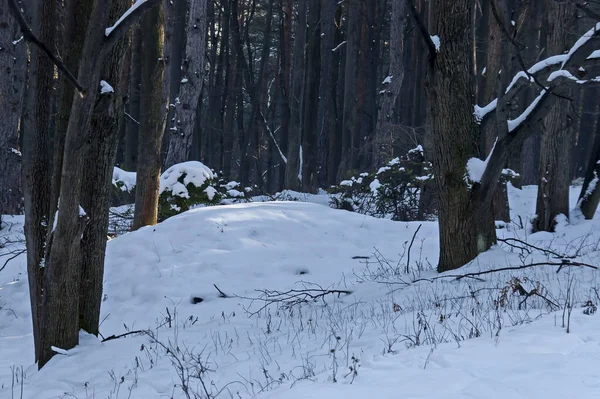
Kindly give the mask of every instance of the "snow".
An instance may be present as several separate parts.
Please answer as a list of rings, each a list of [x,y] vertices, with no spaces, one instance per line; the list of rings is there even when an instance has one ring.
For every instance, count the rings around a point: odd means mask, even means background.
[[[378,179],[374,179],[370,184],[370,189],[372,193],[376,194],[378,189],[381,187],[381,184],[379,180]]]
[[[112,184],[116,186],[119,184],[121,190],[124,191],[131,192],[135,188],[136,182],[136,172],[129,172],[119,168],[115,166],[113,170]]]
[[[388,76],[383,80],[382,85],[384,85],[391,84],[393,79],[393,76]]]
[[[477,105],[474,106],[474,115],[477,122],[479,123],[483,120],[485,116],[496,109],[497,103],[497,99],[495,99],[487,105],[483,107],[481,107]]]
[[[469,179],[471,182],[480,183],[482,178],[484,174],[490,159],[494,151],[497,142],[497,138],[490,152],[484,161],[474,157],[469,159],[466,166]]]
[[[440,51],[440,46],[441,44],[439,36],[435,35],[431,35],[433,36],[430,36],[433,43],[435,47],[437,53],[438,52]]]
[[[538,104],[541,100],[546,94],[546,90],[541,90],[539,94],[525,110],[525,111],[521,114],[515,119],[507,121],[508,127],[508,132],[512,132],[519,127],[536,108]]]
[[[120,236],[108,242],[100,332],[105,336],[149,328],[156,339],[167,345],[172,344],[174,353],[191,351],[206,361],[208,388],[218,390],[230,384],[219,397],[278,399],[333,398],[471,398],[504,399],[509,397],[534,399],[595,398],[600,395],[600,314],[584,315],[586,300],[597,302],[593,288],[599,286],[599,271],[579,268],[543,268],[506,272],[467,281],[448,279],[400,284],[404,281],[438,276],[431,268],[438,258],[438,230],[436,222],[394,222],[329,208],[327,195],[289,194],[316,202],[271,202],[209,207],[191,210],[153,226]],[[178,377],[168,355],[146,334],[103,342],[82,332],[79,346],[69,350],[54,348],[59,353],[39,372],[34,364],[25,255],[19,256],[0,273],[0,398],[20,397],[20,386],[12,387],[13,367],[24,367],[23,398],[184,398]],[[560,222],[556,233],[531,233],[510,222],[497,232],[504,238],[514,237],[562,253],[577,254],[574,260],[598,265],[599,219],[568,224]],[[534,305],[535,298],[528,299],[525,311],[512,306],[497,312],[491,306],[513,277],[519,277],[525,290],[540,289],[561,305],[571,281],[575,287],[575,301],[568,334],[562,324],[562,309],[552,312]],[[289,308],[272,306],[251,317],[245,311],[256,311],[263,305],[256,290],[288,290],[317,285],[353,292]],[[478,257],[476,261],[457,272],[472,272],[548,259],[542,254],[529,254],[501,244]],[[387,275],[388,285],[365,277],[370,273],[383,272],[373,256],[376,250],[393,266],[406,264],[403,243],[409,242],[421,224],[411,253],[410,274]],[[534,216],[537,187],[528,186],[518,191],[509,184],[512,220],[522,217],[525,224]],[[24,217],[2,217],[13,228],[0,230],[0,238],[17,234]],[[517,304],[524,299],[509,291],[507,299]],[[421,345],[410,344],[421,325]],[[575,205],[580,187],[571,189],[571,203]],[[230,297],[222,299],[215,286]],[[477,292],[476,302],[469,298]],[[356,366],[356,376],[349,368]]]
[[[105,29],[105,37],[109,37],[113,30],[116,29],[119,25],[121,23],[133,12],[139,7],[144,4],[148,0],[136,0],[134,4],[116,21],[114,25]]]
[[[212,170],[202,163],[198,161],[189,161],[174,165],[167,169],[160,177],[160,192],[161,194],[166,191],[170,191],[174,195],[189,198],[189,194],[186,186],[190,183],[197,187],[201,187],[205,183],[207,179],[215,179],[216,177]],[[179,180],[184,174],[185,176],[182,184]]]
[[[100,91],[101,94],[112,93],[114,93],[114,89],[109,83],[104,80],[101,80],[100,85],[101,90]]]
[[[600,29],[600,21],[596,25],[579,38],[575,43],[570,49],[565,59],[562,63],[561,68],[564,68],[565,64],[576,51],[585,44],[592,38],[593,38]]]

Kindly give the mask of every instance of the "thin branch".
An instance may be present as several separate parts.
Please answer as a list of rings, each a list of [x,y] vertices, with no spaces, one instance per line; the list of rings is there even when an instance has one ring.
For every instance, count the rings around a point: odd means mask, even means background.
[[[410,255],[413,244],[417,235],[419,231],[422,226],[422,224],[420,224],[413,235],[408,250],[407,263],[406,268],[406,272],[407,274],[410,273]]]
[[[106,36],[105,47],[109,50],[113,45],[117,43],[120,38],[129,31],[129,29],[141,19],[145,12],[157,5],[160,4],[161,0],[137,0],[132,7],[131,7],[116,21],[114,25],[106,29],[105,36]]]
[[[436,46],[433,41],[424,23],[424,22],[416,8],[414,0],[408,0],[410,8],[411,13],[415,21],[418,26],[422,36],[428,48],[430,55],[430,59],[432,63],[435,59],[437,52]]]
[[[67,80],[78,91],[81,96],[85,96],[85,90],[72,73],[68,69],[59,58],[54,55],[50,49],[35,36],[28,24],[16,0],[9,0],[9,5],[18,23],[23,34],[24,39],[34,44],[46,54],[62,73],[64,73]]]
[[[136,331],[132,331],[125,333],[117,335],[112,335],[105,338],[100,342],[104,342],[117,339],[126,337],[131,335],[138,334],[143,334],[148,332],[145,330],[134,330]]]

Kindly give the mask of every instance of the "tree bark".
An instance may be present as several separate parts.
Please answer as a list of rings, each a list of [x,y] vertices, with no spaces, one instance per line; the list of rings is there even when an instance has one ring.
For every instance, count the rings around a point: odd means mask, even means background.
[[[536,205],[536,218],[533,223],[534,231],[553,231],[556,224],[556,216],[563,214],[568,217],[569,213],[569,188],[570,184],[569,161],[572,145],[572,118],[569,114],[569,104],[562,100],[555,105],[554,110],[544,119],[541,141],[541,147],[539,173],[539,184]],[[560,54],[568,49],[569,37],[569,30],[574,20],[574,9],[571,2],[559,2],[548,0],[545,3],[545,24],[547,28],[547,46],[549,54]]]
[[[0,180],[0,226],[3,214],[19,214],[23,208],[23,204],[21,184],[21,156],[19,142],[19,127],[22,113],[27,69],[27,61],[26,44],[22,39],[17,24],[10,14],[7,1],[1,1],[0,6],[0,68],[1,72],[0,77],[0,109],[2,109],[2,123],[0,123]]]
[[[333,50],[335,46],[335,14],[337,3],[335,0],[321,0],[321,20],[320,24],[321,34],[320,74],[318,111],[316,133],[317,131],[316,169],[317,177],[316,182],[318,187],[327,187],[329,179],[329,170],[328,166],[330,144],[332,143],[336,125],[334,96],[335,97],[335,89],[333,67]]]
[[[88,166],[84,169],[82,183],[81,204],[89,219],[89,223],[84,233],[81,243],[81,282],[79,300],[79,316],[80,328],[97,337],[99,330],[105,255],[109,217],[110,198],[113,170],[116,157],[119,130],[123,121],[124,111],[122,97],[118,91],[104,93],[99,96],[94,107],[89,130],[89,148],[86,158]],[[124,36],[113,48],[106,59],[102,78],[117,89],[123,73],[124,60],[128,42]],[[112,0],[115,4],[111,9],[109,20],[116,20],[126,9],[128,4],[127,0]]]
[[[486,74],[483,98],[486,105],[498,96],[498,88],[502,89],[503,85],[498,85],[502,68],[503,45],[511,45],[503,39],[503,33],[499,24],[494,18],[490,18],[489,25],[486,70]],[[506,183],[503,178],[494,194],[492,201],[492,209],[495,220],[510,222],[510,216]],[[483,130],[483,159],[493,150],[495,142],[499,135],[497,123],[488,123]],[[498,4],[504,5],[504,2]]]
[[[179,101],[175,103],[176,130],[169,140],[169,147],[165,162],[165,167],[169,167],[175,164],[188,160],[196,121],[196,112],[201,93],[204,76],[204,65],[206,42],[207,0],[191,0],[188,15],[186,34],[186,44],[185,57],[182,68],[182,82],[179,93]]]
[[[282,162],[279,171],[279,189],[283,189],[286,185],[287,165],[290,153],[289,146],[290,118],[290,107],[291,85],[290,83],[292,59],[292,0],[281,0],[281,12],[280,16],[281,20],[279,43],[280,62],[278,75],[280,92],[280,105],[281,109],[280,114],[280,146],[288,155],[286,163]]]
[[[159,196],[161,165],[161,147],[166,115],[165,98],[163,98],[163,83],[165,67],[162,60],[164,39],[163,38],[162,5],[159,5],[144,15],[140,24],[142,34],[141,53],[142,57],[141,64],[140,115],[138,146],[136,195],[133,226],[134,231],[144,226],[157,224],[158,200]]]
[[[433,164],[438,200],[440,247],[439,272],[456,269],[471,261],[480,253],[488,249],[496,240],[494,221],[489,206],[472,201],[472,191],[465,179],[467,162],[470,158],[479,156],[479,138],[480,130],[474,121],[471,104],[475,102],[475,95],[470,77],[472,73],[472,43],[470,39],[471,9],[469,0],[436,0],[431,4],[435,12],[431,33],[438,36],[441,42],[439,50],[430,64],[428,76],[427,92],[432,126]]]
[[[125,132],[124,155],[124,168],[129,171],[133,171],[137,169],[137,154],[139,142],[140,114],[141,69],[142,57],[141,49],[142,33],[139,27],[133,29],[130,49],[131,47],[131,59],[129,77],[128,100],[128,110],[129,116],[126,120]]]
[[[393,157],[393,130],[392,128],[394,111],[397,99],[400,93],[404,76],[404,36],[406,8],[406,0],[398,0],[392,2],[391,6],[392,10],[391,12],[389,49],[389,70],[386,79],[382,82],[382,87],[379,93],[381,100],[378,112],[374,150],[374,167],[378,168],[386,161]]]
[[[40,360],[41,337],[42,291],[44,271],[44,254],[50,195],[49,150],[49,129],[51,113],[49,98],[52,96],[54,67],[50,59],[36,46],[29,46],[30,58],[26,99],[22,130],[23,142],[23,186],[25,217],[24,229],[27,249],[27,265],[36,362]],[[56,2],[39,0],[33,8],[32,30],[42,42],[50,47],[55,40]]]
[[[320,75],[320,47],[321,33],[320,29],[321,15],[321,0],[310,0],[309,8],[308,29],[309,34],[306,53],[306,64],[304,82],[302,136],[303,164],[302,165],[302,186],[305,191],[309,191],[316,192],[317,188],[316,175],[316,165],[317,137],[316,133],[318,126],[319,101],[322,101],[319,91]]]
[[[295,30],[292,65],[291,95],[289,99],[290,105],[290,120],[289,137],[287,153],[286,180],[286,188],[293,190],[299,190],[301,182],[301,172],[302,150],[301,146],[302,140],[302,115],[303,93],[303,81],[305,65],[306,26],[307,22],[307,0],[300,0],[298,4],[298,18],[295,25]]]
[[[62,53],[64,65],[72,72],[78,71],[88,24],[94,0],[65,0],[64,18],[65,20],[62,41],[63,46]],[[66,133],[73,101],[74,89],[72,85],[63,75],[59,82],[60,92],[54,132],[53,166],[51,188],[51,195],[49,213],[49,224],[53,224],[56,210],[58,205],[64,155]]]

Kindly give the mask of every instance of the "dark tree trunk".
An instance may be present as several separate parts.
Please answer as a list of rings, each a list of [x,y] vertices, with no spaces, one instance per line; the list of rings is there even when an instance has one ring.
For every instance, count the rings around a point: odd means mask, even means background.
[[[406,8],[406,0],[397,0],[392,2],[391,6],[392,10],[391,12],[389,50],[389,70],[387,76],[382,83],[382,87],[379,93],[381,99],[378,113],[374,144],[374,167],[377,168],[393,157],[393,124],[394,110],[396,106],[396,102],[402,88],[402,84],[404,77],[404,36]]]
[[[569,213],[569,188],[570,184],[569,159],[573,142],[572,138],[573,134],[571,127],[573,117],[569,115],[570,109],[568,103],[561,99],[544,120],[544,127],[542,132],[539,174],[539,184],[536,208],[536,218],[533,223],[534,231],[553,231],[556,224],[556,216],[563,214],[568,217]],[[574,8],[571,3],[548,0],[545,3],[545,23],[548,35],[547,44],[549,54],[560,54],[568,50],[569,38],[569,29],[573,28],[574,14]]]
[[[246,71],[248,91],[250,95],[251,109],[249,124],[249,133],[245,138],[241,146],[241,166],[240,177],[242,184],[249,185],[251,177],[254,174],[254,183],[263,188],[263,182],[259,148],[260,144],[260,128],[263,124],[260,107],[264,90],[267,68],[270,54],[271,36],[271,28],[274,0],[269,0],[266,16],[265,31],[263,39],[261,58],[258,74],[256,78],[256,82],[250,80],[253,74],[249,70],[249,64],[244,61],[243,66]]]
[[[65,4],[64,17],[65,21],[62,39],[63,48],[62,53],[64,65],[71,71],[77,71],[82,54],[88,23],[94,2],[93,0],[66,0]],[[53,164],[51,190],[51,199],[49,211],[50,224],[54,223],[54,215],[57,210],[60,190],[66,133],[73,102],[74,89],[71,83],[63,76],[60,80],[60,92],[54,134]]]
[[[302,137],[303,165],[302,163],[302,186],[305,191],[309,190],[315,192],[318,187],[316,180],[316,165],[317,137],[319,102],[323,99],[319,97],[320,67],[320,45],[321,33],[320,29],[321,15],[321,0],[310,0],[309,8],[308,29],[309,34],[306,55],[306,64],[304,80],[303,110]]]
[[[42,292],[44,269],[44,252],[48,222],[48,205],[50,201],[49,138],[49,130],[51,111],[51,105],[48,99],[52,97],[54,67],[50,59],[35,46],[29,45],[30,57],[27,94],[22,128],[23,142],[23,184],[25,219],[24,229],[27,249],[27,267],[32,315],[34,344],[36,361],[40,361],[41,351],[41,336]],[[51,47],[55,40],[56,3],[49,1],[39,1],[36,7],[32,7],[33,20],[32,27],[33,31],[42,42]]]
[[[355,165],[356,153],[354,138],[354,132],[359,124],[359,120],[357,115],[358,109],[357,103],[358,89],[357,77],[359,60],[358,55],[358,50],[360,43],[360,25],[361,17],[360,0],[349,0],[346,5],[347,9],[347,13],[346,17],[347,21],[346,31],[344,83],[343,97],[344,101],[342,119],[342,157],[338,172],[338,180],[343,179],[348,171],[352,170]]]
[[[0,108],[2,112],[2,123],[0,123],[0,180],[0,229],[1,225],[2,214],[19,214],[23,207],[21,180],[21,154],[19,150],[19,127],[23,106],[27,65],[26,43],[20,39],[21,35],[17,25],[10,12],[7,1],[1,1],[0,6],[0,72]]]
[[[290,115],[290,102],[291,88],[290,79],[291,75],[292,45],[291,39],[292,35],[292,0],[281,0],[281,22],[279,42],[280,63],[278,75],[281,101],[280,106],[280,122],[281,126],[280,131],[280,145],[283,151],[286,151],[287,155],[286,162],[282,162],[279,172],[279,180],[278,189],[283,189],[286,185],[286,173],[290,152],[289,147]]]
[[[175,103],[175,116],[177,120],[174,132],[170,137],[168,150],[165,162],[166,167],[188,160],[196,121],[196,112],[201,95],[204,76],[204,64],[206,45],[207,0],[191,0],[188,15],[186,34],[186,47],[185,56],[182,68],[182,83],[179,90],[179,101]]]
[[[593,219],[600,202],[600,132],[597,126],[594,135],[594,142],[591,156],[588,165],[583,186],[579,197],[578,206],[585,218],[589,220]]]
[[[298,6],[298,18],[295,25],[292,74],[290,104],[290,123],[287,155],[286,178],[286,188],[293,190],[299,190],[301,181],[302,144],[302,115],[303,93],[303,80],[305,68],[305,56],[307,13],[307,0],[300,0]]]
[[[209,153],[210,165],[220,172],[224,170],[223,163],[223,134],[224,100],[225,96],[224,91],[225,84],[226,58],[229,50],[228,41],[229,12],[226,5],[227,12],[217,14],[213,11],[214,15],[211,22],[212,29],[211,42],[211,69],[208,99],[208,111],[206,128],[210,143]],[[223,3],[227,4],[227,0]]]
[[[89,224],[84,233],[81,244],[81,280],[79,306],[79,316],[80,328],[97,336],[99,332],[100,314],[108,224],[113,169],[115,162],[120,126],[123,122],[123,103],[120,93],[108,92],[100,95],[95,104],[89,130],[89,149],[85,160],[89,166],[84,169],[82,183],[81,204],[89,219]],[[128,41],[124,38],[116,44],[107,57],[102,78],[117,89],[119,82],[123,74],[123,65]],[[113,0],[115,4],[111,9],[109,21],[116,20],[125,10],[128,4],[127,0]]]
[[[237,56],[237,47],[231,44],[228,46],[230,50],[227,55],[227,65],[226,80],[227,80],[224,98],[223,133],[223,175],[228,179],[232,179],[232,170],[234,155],[234,125],[236,106],[236,96],[238,83],[241,78],[238,65]],[[223,40],[231,42],[231,26],[237,22],[234,18],[230,10],[231,1],[238,1],[236,0],[229,0],[224,2],[225,15],[228,15],[228,23],[224,26],[223,33]]]
[[[335,13],[337,5],[337,0],[321,0],[321,19],[320,23],[321,33],[320,75],[319,88],[319,96],[316,133],[317,132],[316,168],[317,176],[316,182],[318,187],[327,187],[329,182],[329,171],[328,167],[329,151],[330,145],[333,141],[333,137],[335,130],[335,113],[334,104],[335,91],[333,67],[333,50],[335,46],[335,36],[336,32],[335,21]]]
[[[433,163],[438,199],[440,250],[438,269],[441,272],[458,268],[473,260],[478,254],[488,249],[496,241],[494,221],[489,206],[472,201],[472,192],[465,179],[467,162],[470,158],[479,156],[479,138],[480,130],[474,120],[471,105],[475,101],[471,78],[472,68],[472,43],[470,39],[471,9],[469,0],[437,0],[432,3],[435,15],[431,31],[441,38],[442,43],[429,71],[427,89],[432,127]]]
[[[141,78],[141,70],[142,56],[141,49],[142,33],[139,27],[135,27],[133,31],[131,43],[131,58],[129,79],[128,100],[128,110],[129,115],[126,119],[124,153],[124,161],[123,165],[126,170],[133,171],[137,169],[137,163],[140,123],[140,100]]]
[[[164,158],[169,147],[169,143],[171,136],[177,133],[177,122],[175,104],[178,97],[182,78],[182,71],[183,59],[185,54],[186,38],[186,28],[187,24],[186,15],[188,7],[188,1],[173,1],[168,0],[163,2],[163,6],[165,10],[165,48],[164,46],[165,57],[168,61],[166,66],[167,76],[164,80],[165,84],[168,88],[169,99],[166,124],[166,130],[163,137],[162,153]]]
[[[503,45],[509,44],[503,39],[503,33],[501,27],[494,18],[490,18],[489,24],[486,70],[486,74],[483,97],[483,103],[487,104],[497,97],[500,77],[500,72],[502,69]],[[510,216],[506,183],[503,179],[494,194],[492,201],[492,208],[494,219],[499,221],[510,222]],[[491,152],[498,137],[498,125],[495,123],[488,123],[483,130],[483,151],[482,155],[484,159]],[[500,90],[504,87],[500,84]]]
[[[164,130],[166,108],[163,96],[164,63],[161,59],[163,54],[163,41],[162,6],[157,6],[145,15],[140,23],[142,34],[141,56],[140,120],[137,168],[136,197],[133,226],[134,230],[144,226],[156,224],[160,183],[161,163],[161,147]]]

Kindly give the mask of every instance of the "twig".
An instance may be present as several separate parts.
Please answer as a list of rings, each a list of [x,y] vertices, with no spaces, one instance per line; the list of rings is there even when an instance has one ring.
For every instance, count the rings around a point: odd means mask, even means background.
[[[422,36],[429,50],[431,63],[432,61],[432,64],[437,54],[436,47],[417,9],[415,5],[414,0],[409,0],[410,11],[418,26]]]
[[[411,249],[413,245],[415,239],[419,231],[422,226],[422,224],[420,224],[414,233],[408,249],[407,259],[406,272],[407,274],[410,273],[410,259]]]
[[[219,297],[222,298],[229,298],[231,297],[226,294],[215,285],[217,284],[213,284],[214,288],[219,292]]]
[[[132,331],[125,333],[117,335],[112,335],[107,337],[101,340],[103,341],[100,342],[104,342],[108,341],[125,337],[130,335],[139,334],[145,334],[148,332],[145,330],[134,330],[136,331]]]
[[[520,240],[516,238],[509,238],[502,239],[498,238],[497,241],[502,242],[514,248],[525,250],[531,253],[527,248],[518,246],[510,243],[511,242],[516,242],[531,248],[539,251],[543,253],[549,254],[559,259],[569,258],[571,259],[575,257],[562,255],[549,249],[544,249],[533,245],[527,242]]]

